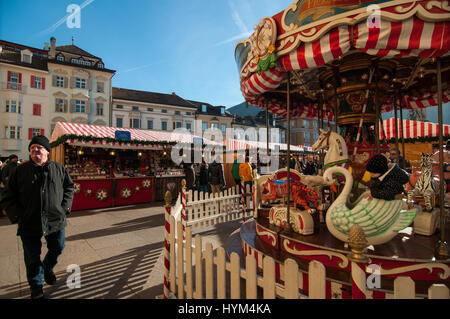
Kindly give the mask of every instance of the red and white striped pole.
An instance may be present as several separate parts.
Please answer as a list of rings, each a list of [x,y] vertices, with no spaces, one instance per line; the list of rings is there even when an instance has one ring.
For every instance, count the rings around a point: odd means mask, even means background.
[[[186,180],[184,179],[182,180],[181,195],[181,203],[182,207],[181,214],[182,223],[183,235],[183,240],[185,240],[186,224],[186,207],[187,203],[186,194]]]
[[[164,241],[164,284],[163,291],[164,289],[163,295],[164,299],[168,299],[169,294],[170,290],[169,278],[170,268],[170,233],[171,229],[169,220],[171,215],[171,194],[168,190],[165,195],[165,218]]]
[[[241,176],[241,198],[242,214],[242,218],[243,222],[245,222],[246,204],[244,190],[244,185],[243,176]]]
[[[352,260],[351,265],[352,288],[352,299],[366,299],[366,281],[365,264],[354,262]]]
[[[366,111],[368,100],[369,95],[370,91],[369,87],[372,81],[372,78],[375,71],[374,67],[370,72],[369,80],[368,83],[368,87],[366,91],[366,94],[364,104],[362,111],[361,117],[358,129],[358,131],[356,139],[353,153],[353,157],[356,155],[359,141],[362,129],[362,127]]]

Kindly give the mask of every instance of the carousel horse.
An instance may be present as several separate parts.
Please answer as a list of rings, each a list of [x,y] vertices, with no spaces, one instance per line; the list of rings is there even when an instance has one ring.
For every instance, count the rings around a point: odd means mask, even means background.
[[[348,169],[351,173],[355,182],[354,188],[356,188],[361,185],[362,188],[366,187],[370,181],[370,174],[365,171],[365,165],[361,164],[367,160],[364,156],[364,154],[359,154],[355,157],[355,161],[351,162],[351,161],[348,155],[348,151],[346,143],[343,137],[337,133],[331,131],[327,132],[322,129],[320,129],[321,134],[316,142],[312,146],[313,151],[317,152],[322,149],[328,149],[324,159],[324,170],[330,167],[336,166]],[[341,180],[341,176],[339,173],[335,178],[340,182]]]
[[[412,207],[413,197],[418,195],[423,196],[425,203],[425,207],[427,211],[433,210],[432,199],[438,192],[438,188],[439,186],[435,179],[434,179],[432,166],[433,162],[431,156],[428,154],[422,153],[421,160],[421,165],[422,171],[416,180],[414,184],[412,189],[408,190],[407,194],[408,200],[408,204]]]
[[[375,245],[382,244],[387,242],[397,235],[397,233],[410,225],[414,220],[418,212],[418,209],[403,210],[403,200],[385,200],[373,198],[367,192],[363,194],[353,203],[347,204],[353,183],[353,178],[351,174],[347,169],[338,166],[334,166],[327,169],[324,174],[324,178],[329,181],[333,179],[333,174],[339,173],[345,176],[345,183],[343,191],[341,193],[328,209],[326,216],[326,224],[332,235],[343,242],[347,242],[351,227],[355,224],[359,225],[363,230],[369,245]]]

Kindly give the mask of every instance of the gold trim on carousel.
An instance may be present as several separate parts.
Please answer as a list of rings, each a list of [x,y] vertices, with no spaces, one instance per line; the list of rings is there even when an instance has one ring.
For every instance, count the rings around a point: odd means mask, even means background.
[[[435,268],[441,269],[445,272],[439,274],[440,279],[446,279],[449,277],[450,273],[450,268],[448,265],[441,263],[426,263],[424,264],[412,265],[408,266],[400,267],[392,269],[383,269],[381,265],[380,266],[380,274],[383,275],[389,275],[402,273],[420,270],[423,269],[428,269],[430,274],[432,273],[434,267]]]
[[[334,252],[325,250],[304,250],[300,251],[295,249],[295,247],[293,248],[289,248],[288,245],[289,245],[291,241],[290,240],[285,238],[283,242],[284,249],[288,252],[295,255],[300,256],[309,256],[324,255],[329,257],[330,261],[331,261],[333,257],[341,258],[342,262],[338,264],[340,268],[345,268],[348,266],[349,262],[348,258],[344,255],[339,253]]]
[[[272,242],[272,246],[275,247],[276,242],[277,244],[277,240],[274,234],[268,231],[260,231],[258,228],[258,226],[262,228],[263,228],[262,226],[258,225],[257,225],[256,229],[257,235],[261,236],[265,236],[267,235]]]

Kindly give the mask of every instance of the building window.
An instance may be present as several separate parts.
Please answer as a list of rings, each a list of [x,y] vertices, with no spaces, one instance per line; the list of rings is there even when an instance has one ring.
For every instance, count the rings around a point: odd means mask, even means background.
[[[226,124],[222,124],[221,127],[222,132],[225,133],[226,132],[226,128],[227,128]]]
[[[191,114],[191,112],[186,112],[186,115],[190,116]]]
[[[116,127],[122,128],[123,126],[123,118],[116,118]]]
[[[167,113],[167,110],[166,109],[162,109],[161,112],[163,113]]]
[[[206,113],[207,111],[207,106],[206,105],[202,105],[202,112]]]
[[[60,87],[63,88],[64,86],[64,77],[62,76],[56,76],[56,87]]]
[[[176,122],[176,128],[181,128],[182,127],[182,123],[180,122]]]
[[[174,114],[176,115],[180,115],[180,111],[175,111]]]
[[[96,103],[96,115],[99,116],[103,116],[103,103]]]
[[[147,120],[147,128],[149,129],[153,129],[153,120]]]
[[[37,116],[41,116],[41,104],[33,104],[33,115]]]
[[[116,105],[116,108],[119,109],[123,109],[123,105]]]
[[[82,100],[75,100],[75,112],[78,113],[86,113],[86,102]]]
[[[97,66],[99,69],[103,69],[104,68],[104,64],[100,62],[97,64]]]
[[[130,119],[130,127],[133,128],[140,128],[140,119]]]
[[[147,108],[148,113],[149,112],[153,112],[153,108]]]
[[[57,57],[57,61],[64,62],[65,58],[64,60],[64,56],[60,56],[62,55],[58,56]]]
[[[104,82],[97,82],[97,92],[102,93],[104,93]]]
[[[41,129],[32,128],[31,131],[31,138],[35,136],[37,136],[41,134]]]
[[[43,79],[40,77],[32,76],[32,87],[37,89],[41,89],[42,88],[43,90]]]
[[[22,57],[22,62],[27,63],[31,63],[31,56],[29,55],[23,54]]]
[[[78,78],[76,78],[75,85],[76,89],[77,88],[85,89],[86,87],[86,79]]]
[[[20,139],[21,127],[11,126],[6,126],[5,129],[5,138],[10,139]]]
[[[20,76],[19,73],[12,72],[8,72],[9,76],[8,83],[8,88],[10,89],[17,90],[19,86],[20,81],[19,80]]]
[[[167,130],[167,122],[166,121],[162,121],[161,124],[161,129],[165,131]]]
[[[190,131],[191,129],[191,123],[186,123],[186,129]]]
[[[18,103],[16,100],[6,100],[6,103],[5,112],[12,113],[21,113],[21,104],[20,100]]]
[[[223,107],[221,107],[221,114],[224,115],[225,115],[225,108]]]
[[[216,129],[218,129],[218,123],[212,123],[211,126],[211,128]]]
[[[206,122],[202,122],[202,129],[203,131],[207,130],[207,123]]]
[[[91,66],[91,62],[80,59],[71,59],[71,63],[85,66]]]
[[[132,106],[132,111],[139,111],[139,107],[137,106]]]
[[[65,112],[64,105],[64,100],[62,99],[56,99],[55,102],[55,112]]]

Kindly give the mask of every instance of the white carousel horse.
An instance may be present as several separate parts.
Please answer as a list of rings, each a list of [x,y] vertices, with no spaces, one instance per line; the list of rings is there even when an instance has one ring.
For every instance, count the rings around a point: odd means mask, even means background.
[[[422,171],[421,173],[415,182],[413,189],[408,191],[408,202],[411,206],[413,197],[419,195],[423,196],[425,203],[425,207],[427,211],[431,211],[433,209],[432,202],[432,197],[438,193],[438,185],[434,178],[432,166],[433,162],[432,157],[428,154],[422,153],[421,160],[421,165]]]
[[[347,145],[343,137],[337,133],[331,131],[327,132],[321,128],[320,130],[321,134],[316,142],[312,146],[313,151],[317,152],[323,149],[328,149],[324,158],[324,170],[330,167],[339,166],[346,168],[354,175],[354,179],[358,182],[359,187],[365,188],[364,183],[368,183],[370,180],[370,174],[354,163],[354,167],[350,166],[351,162],[348,153]],[[355,157],[355,163],[362,163],[368,160],[368,154],[357,154]],[[363,184],[359,183],[363,181]]]
[[[338,166],[334,166],[327,169],[324,174],[324,178],[329,181],[333,179],[333,174],[339,173],[345,175],[345,185],[342,192],[329,208],[326,215],[326,225],[333,236],[342,241],[347,242],[351,227],[355,224],[359,225],[363,230],[369,245],[376,245],[385,243],[392,239],[399,231],[407,227],[412,223],[418,212],[418,209],[403,210],[403,200],[395,200],[387,201],[370,197],[367,192],[361,195],[349,208],[346,203],[353,184],[353,179],[351,174],[348,170]]]

